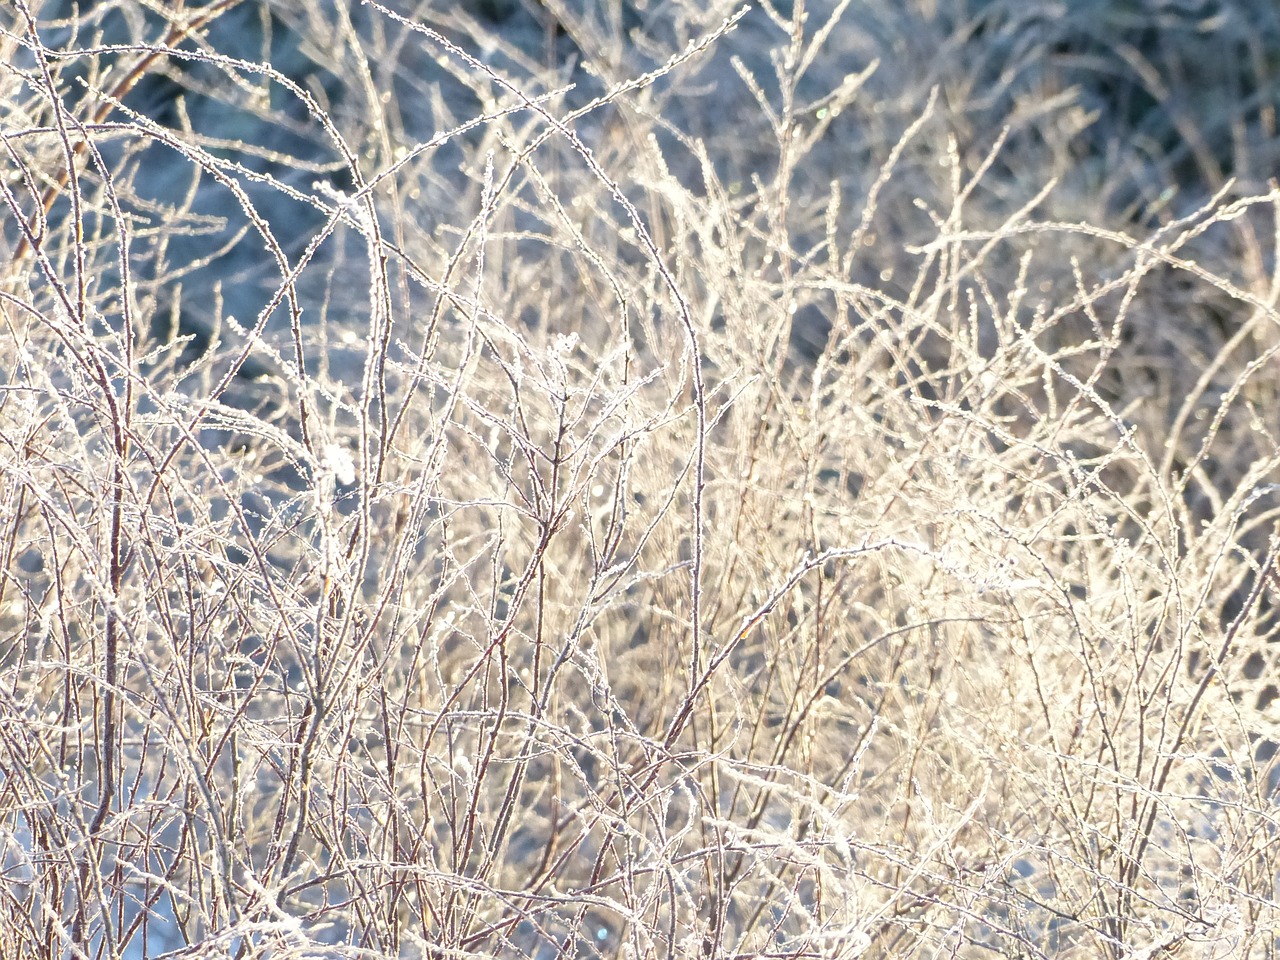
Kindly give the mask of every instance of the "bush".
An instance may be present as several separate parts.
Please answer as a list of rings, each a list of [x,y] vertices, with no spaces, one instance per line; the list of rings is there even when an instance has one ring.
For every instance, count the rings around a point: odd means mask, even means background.
[[[3,17],[3,274],[0,278],[0,817],[6,957],[1157,957],[1273,957],[1276,951],[1276,576],[1280,194],[1264,180],[1275,154],[1276,16],[1269,5],[1156,3],[726,4],[485,0],[436,5],[217,0],[198,6],[16,1]]]

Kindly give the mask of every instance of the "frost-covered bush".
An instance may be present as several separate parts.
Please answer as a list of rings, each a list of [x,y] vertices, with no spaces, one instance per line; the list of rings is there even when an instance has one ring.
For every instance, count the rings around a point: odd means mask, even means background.
[[[17,0],[0,11],[0,682],[0,954],[56,957],[1155,957],[1274,956],[1278,423],[1275,80],[1280,37],[1272,5],[1220,2],[695,3],[690,0],[477,0],[449,3],[214,0],[198,5]]]

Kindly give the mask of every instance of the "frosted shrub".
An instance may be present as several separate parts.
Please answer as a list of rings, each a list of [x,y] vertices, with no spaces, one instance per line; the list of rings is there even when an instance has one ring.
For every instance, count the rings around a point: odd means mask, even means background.
[[[201,6],[16,2],[0,15],[4,211],[0,285],[0,923],[6,957],[452,957],[1272,957],[1275,952],[1275,569],[1278,496],[1276,193],[1264,180],[1276,141],[1268,81],[1277,38],[1265,11],[1239,4],[1194,21],[1172,4],[721,4],[496,0],[435,5],[216,0]]]

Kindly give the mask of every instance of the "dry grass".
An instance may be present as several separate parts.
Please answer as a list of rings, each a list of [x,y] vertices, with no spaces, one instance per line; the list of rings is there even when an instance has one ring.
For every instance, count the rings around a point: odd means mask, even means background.
[[[0,16],[4,227],[0,274],[0,954],[15,957],[981,958],[1273,957],[1276,953],[1276,653],[1280,194],[1257,179],[1276,140],[1266,80],[1280,44],[1245,14],[1193,29],[1169,12],[1078,40],[1097,3],[1048,27],[1002,4],[732,6],[489,2],[425,7],[218,0],[203,7],[98,3],[79,12],[21,0]],[[1199,58],[1199,42],[1248,56]]]

